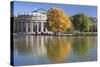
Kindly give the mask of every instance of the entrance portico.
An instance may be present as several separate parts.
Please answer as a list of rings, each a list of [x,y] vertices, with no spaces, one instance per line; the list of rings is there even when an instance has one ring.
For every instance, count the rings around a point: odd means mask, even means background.
[[[47,24],[47,14],[46,13],[42,13],[39,11],[33,11],[32,13],[24,14],[19,15],[15,17],[14,22],[14,26],[13,24],[14,28],[14,33],[21,33],[24,34],[22,33],[29,34],[38,34],[47,33],[48,32],[46,24]]]

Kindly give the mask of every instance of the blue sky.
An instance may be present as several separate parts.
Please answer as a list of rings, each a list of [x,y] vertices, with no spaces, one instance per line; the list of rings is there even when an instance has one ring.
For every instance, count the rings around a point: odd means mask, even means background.
[[[96,18],[97,14],[97,7],[95,6],[79,5],[73,5],[69,4],[71,5],[65,4],[57,4],[47,3],[43,3],[29,2],[15,1],[14,2],[14,15],[26,13],[32,12],[34,9],[42,8],[46,10],[47,10],[52,7],[57,7],[63,9],[66,14],[71,16],[76,14],[79,13],[85,13],[87,15],[91,16],[95,16]]]

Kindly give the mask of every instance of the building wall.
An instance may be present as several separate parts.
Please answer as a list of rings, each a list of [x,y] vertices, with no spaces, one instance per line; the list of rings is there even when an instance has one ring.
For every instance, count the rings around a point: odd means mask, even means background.
[[[47,32],[47,26],[46,28],[47,18],[47,14],[44,14],[36,12],[31,12],[33,13],[19,15],[15,17],[14,18],[14,24],[13,22],[14,26],[13,24],[14,28],[13,26],[14,30],[14,33],[34,33],[35,34],[40,33]]]

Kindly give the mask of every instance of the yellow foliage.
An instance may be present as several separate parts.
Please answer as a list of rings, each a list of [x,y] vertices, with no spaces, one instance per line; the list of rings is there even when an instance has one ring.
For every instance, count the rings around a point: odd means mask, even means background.
[[[48,11],[47,19],[48,17],[47,22],[48,20],[48,26],[49,26],[51,31],[56,32],[60,32],[67,28],[68,28],[72,25],[71,24],[69,17],[65,15],[64,11],[62,9],[58,8],[50,8]]]

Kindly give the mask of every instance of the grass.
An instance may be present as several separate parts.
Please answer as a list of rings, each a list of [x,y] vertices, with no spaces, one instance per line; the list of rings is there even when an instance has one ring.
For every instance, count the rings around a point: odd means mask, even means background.
[[[78,35],[87,36],[96,36],[97,34],[97,32],[83,32],[79,33],[75,33],[74,35]]]

